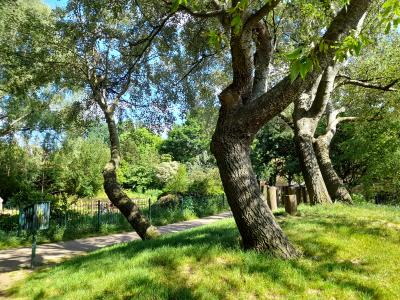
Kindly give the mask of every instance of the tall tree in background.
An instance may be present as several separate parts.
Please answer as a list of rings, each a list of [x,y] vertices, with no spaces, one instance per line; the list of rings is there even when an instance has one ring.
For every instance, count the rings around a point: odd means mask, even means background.
[[[58,38],[52,35],[54,24],[54,19],[49,8],[40,1],[34,0],[32,1],[3,1],[0,7],[0,137],[13,134],[21,130],[31,130],[45,120],[44,114],[48,115],[50,104],[54,102],[54,95],[57,91],[58,73],[52,71],[51,59],[53,58],[51,44]]]
[[[157,102],[152,93],[150,82],[153,74],[153,78],[164,74],[158,60],[152,60],[151,46],[157,42],[157,47],[165,49],[162,39],[157,40],[157,36],[172,16],[155,7],[150,3],[141,4],[130,1],[120,1],[112,2],[99,0],[95,1],[75,0],[69,1],[65,9],[58,12],[58,29],[63,40],[63,46],[70,50],[68,56],[69,67],[63,66],[66,78],[86,91],[88,95],[88,100],[96,103],[101,110],[106,121],[108,128],[111,156],[110,160],[103,169],[104,189],[111,202],[119,209],[142,239],[147,239],[156,234],[156,230],[143,215],[136,204],[125,193],[118,182],[117,173],[121,158],[120,143],[116,115],[123,105],[138,105],[144,111],[149,109],[148,104],[152,108],[157,109]],[[158,68],[159,74],[155,74],[152,68]],[[174,34],[170,29],[169,33]]]

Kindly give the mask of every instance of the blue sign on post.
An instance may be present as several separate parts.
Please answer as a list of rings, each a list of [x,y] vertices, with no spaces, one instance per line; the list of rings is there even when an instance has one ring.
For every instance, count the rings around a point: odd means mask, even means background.
[[[26,207],[20,210],[19,218],[19,222],[22,229],[26,230],[32,234],[32,249],[31,264],[31,268],[35,267],[34,266],[34,260],[36,252],[36,234],[38,230],[49,229],[50,209],[50,202],[42,202],[40,203],[34,204]]]

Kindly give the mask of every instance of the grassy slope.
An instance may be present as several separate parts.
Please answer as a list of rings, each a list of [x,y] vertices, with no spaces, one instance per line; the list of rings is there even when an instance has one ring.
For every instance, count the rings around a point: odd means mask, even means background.
[[[163,237],[158,240],[125,244],[101,250],[66,262],[57,266],[37,272],[11,290],[9,296],[21,298],[110,299],[328,299],[400,299],[399,260],[400,255],[400,210],[374,206],[350,207],[336,205],[332,207],[301,207],[301,217],[278,217],[285,231],[296,245],[303,250],[304,257],[296,261],[284,261],[253,252],[243,252],[239,246],[238,233],[232,220],[224,221],[217,224]]]

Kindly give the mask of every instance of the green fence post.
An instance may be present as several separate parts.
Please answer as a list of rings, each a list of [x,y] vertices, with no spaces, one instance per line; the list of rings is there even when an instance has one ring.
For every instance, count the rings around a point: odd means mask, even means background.
[[[184,197],[181,197],[181,205],[180,206],[181,214],[183,214],[184,199]]]
[[[101,204],[99,199],[97,202],[97,230],[100,231],[101,221]]]
[[[150,224],[151,224],[151,200],[149,197],[148,202],[148,216]]]
[[[31,261],[31,269],[35,268],[34,267],[34,261],[36,254],[36,242],[37,244],[36,235],[36,230],[33,230],[32,235],[32,244]]]

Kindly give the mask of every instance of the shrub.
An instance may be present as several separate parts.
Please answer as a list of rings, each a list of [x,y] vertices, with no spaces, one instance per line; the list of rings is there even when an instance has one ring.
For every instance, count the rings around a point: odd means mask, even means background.
[[[177,174],[180,165],[179,162],[173,161],[169,161],[171,162],[163,162],[159,164],[156,168],[156,172],[155,176],[159,184],[163,186],[164,185],[174,176]]]
[[[220,195],[224,193],[218,170],[217,168],[209,168],[207,169],[197,169],[192,171],[190,175],[191,181],[188,189],[190,195],[197,197],[207,196]]]
[[[187,173],[186,168],[184,165],[180,165],[175,175],[173,176],[168,180],[164,189],[167,192],[177,194],[183,194],[188,191],[189,181]]]

